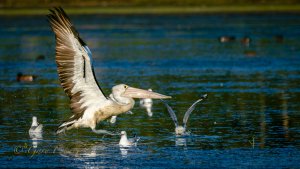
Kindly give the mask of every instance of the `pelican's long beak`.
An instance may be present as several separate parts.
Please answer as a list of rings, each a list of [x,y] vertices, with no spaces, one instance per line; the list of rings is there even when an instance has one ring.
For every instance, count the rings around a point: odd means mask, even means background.
[[[168,96],[154,92],[146,90],[130,87],[128,87],[122,95],[122,96],[126,97],[137,98],[144,98],[161,99],[167,99],[172,97],[170,96]]]

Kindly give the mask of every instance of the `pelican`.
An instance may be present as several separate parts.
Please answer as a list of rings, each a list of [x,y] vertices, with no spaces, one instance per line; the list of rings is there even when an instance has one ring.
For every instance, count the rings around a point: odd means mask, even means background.
[[[141,99],[140,102],[140,106],[146,109],[147,113],[149,117],[152,117],[153,113],[152,112],[152,108],[153,102],[151,98],[144,98],[146,99]],[[148,89],[148,91],[152,91],[152,89]]]
[[[135,136],[134,138],[130,138],[130,139],[127,138],[127,134],[126,131],[121,131],[121,138],[119,142],[119,145],[123,147],[125,147],[134,146],[132,145],[136,146],[138,141],[139,141],[140,138]]]
[[[187,123],[189,117],[192,112],[195,108],[196,104],[198,103],[207,97],[207,94],[205,94],[201,96],[201,98],[194,102],[192,105],[186,112],[183,119],[183,126],[179,125],[177,119],[176,115],[173,110],[166,102],[162,100],[165,105],[166,106],[169,113],[175,125],[175,132],[177,136],[182,136],[189,135],[189,132],[186,131]]]
[[[70,107],[73,115],[59,126],[56,132],[58,134],[74,128],[85,127],[91,128],[93,132],[100,134],[109,134],[113,135],[113,133],[103,130],[96,130],[97,123],[106,119],[112,116],[127,112],[134,107],[134,98],[143,98],[164,99],[172,97],[132,87],[125,84],[120,84],[112,87],[112,93],[107,97],[103,92],[96,79],[92,63],[92,55],[90,50],[86,44],[81,38],[67,15],[62,8],[50,9],[50,14],[47,15],[51,28],[55,35],[56,43],[56,60],[59,79],[66,94],[70,99]]]

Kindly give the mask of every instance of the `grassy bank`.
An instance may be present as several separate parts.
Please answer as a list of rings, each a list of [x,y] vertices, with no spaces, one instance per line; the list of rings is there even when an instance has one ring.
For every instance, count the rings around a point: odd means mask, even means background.
[[[195,7],[101,7],[79,8],[65,8],[66,12],[70,14],[179,14],[200,13],[237,13],[250,12],[248,13],[255,12],[300,12],[300,5],[289,5],[279,6],[275,5],[263,6],[249,5],[251,6],[213,6],[207,7],[209,6]],[[46,8],[2,8],[0,11],[0,15],[44,15],[48,13],[48,9]]]

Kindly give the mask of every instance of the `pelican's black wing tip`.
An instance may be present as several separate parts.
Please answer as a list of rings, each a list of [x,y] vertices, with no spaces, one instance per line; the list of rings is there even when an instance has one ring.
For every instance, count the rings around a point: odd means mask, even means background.
[[[64,10],[61,6],[57,6],[47,9],[54,15],[61,14],[65,15],[66,14]]]

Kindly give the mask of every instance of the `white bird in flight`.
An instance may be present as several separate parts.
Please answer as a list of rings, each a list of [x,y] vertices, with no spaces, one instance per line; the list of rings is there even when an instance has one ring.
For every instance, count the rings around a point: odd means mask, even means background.
[[[138,141],[140,140],[140,138],[135,136],[134,138],[130,138],[130,139],[127,138],[127,134],[126,131],[121,131],[121,138],[119,142],[119,145],[125,147],[136,146]]]
[[[99,85],[96,79],[92,63],[92,54],[85,42],[81,38],[67,15],[62,8],[54,8],[49,15],[47,15],[52,29],[55,34],[56,44],[56,60],[59,79],[64,90],[70,99],[70,107],[73,115],[59,126],[56,132],[59,133],[75,128],[83,127],[87,127],[91,128],[93,132],[100,134],[109,134],[113,135],[113,133],[105,130],[96,130],[97,123],[106,119],[112,116],[127,112],[134,107],[134,102],[133,98],[143,98],[164,99],[172,97],[157,93],[128,86],[129,85],[121,84],[117,85],[112,88],[112,92],[109,97],[106,97]]]
[[[153,114],[152,109],[153,102],[151,98],[144,98],[146,99],[141,99],[140,102],[140,106],[146,109],[147,113],[149,117],[152,117]],[[152,89],[148,89],[148,91],[152,91]]]
[[[190,115],[195,108],[196,104],[198,103],[207,97],[207,94],[205,94],[201,96],[201,98],[194,102],[192,105],[186,112],[183,119],[183,126],[179,125],[177,119],[176,115],[173,110],[166,102],[162,100],[165,105],[166,106],[169,113],[175,125],[175,132],[177,136],[182,136],[189,135],[189,132],[186,131],[187,126],[187,122]]]

